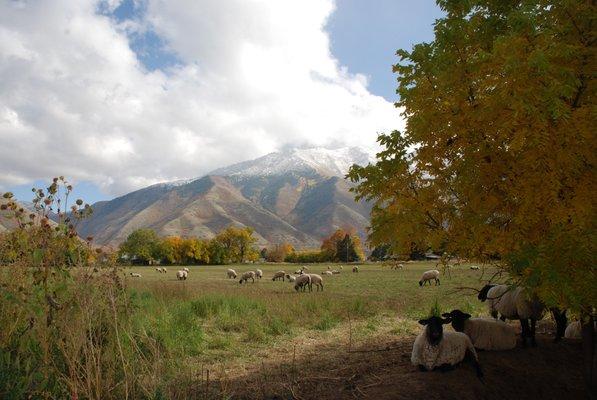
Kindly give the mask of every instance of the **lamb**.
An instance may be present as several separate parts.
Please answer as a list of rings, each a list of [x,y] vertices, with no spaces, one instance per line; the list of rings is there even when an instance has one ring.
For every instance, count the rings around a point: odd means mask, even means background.
[[[329,276],[333,275],[332,271],[328,270],[324,271],[321,273],[324,275],[329,275]]]
[[[296,277],[292,275],[288,274],[286,274],[286,280],[287,278],[289,282],[294,282],[296,281]]]
[[[314,283],[317,287],[317,291],[319,291],[321,287],[321,291],[323,291],[323,280],[321,276],[316,274],[306,274],[310,276],[309,290],[312,291],[312,286]]]
[[[571,323],[566,327],[564,337],[568,339],[581,339],[582,337],[582,329],[581,322],[579,321],[575,321]]]
[[[516,332],[513,327],[501,321],[485,318],[471,318],[471,315],[458,310],[454,310],[449,313],[442,314],[443,317],[450,318],[452,322],[452,326],[455,331],[465,333],[470,339],[476,349],[487,350],[508,350],[516,347]]]
[[[260,269],[256,269],[255,274],[255,276],[259,279],[261,279],[263,275],[263,271]]]
[[[137,273],[135,273],[131,272],[130,275],[132,277],[140,278],[141,276],[141,274]]]
[[[469,359],[476,371],[477,376],[480,380],[483,376],[481,367],[478,361],[477,354],[471,341],[466,334],[459,332],[443,332],[443,324],[451,323],[451,319],[443,319],[440,317],[433,316],[427,319],[418,322],[426,327],[417,337],[414,342],[411,357],[412,364],[419,367],[421,371],[430,371],[436,368],[443,370],[447,370],[451,369],[465,359]]]
[[[429,281],[429,285],[431,285],[431,280],[435,280],[435,285],[439,285],[440,281],[439,277],[440,273],[438,270],[431,270],[424,272],[419,283],[420,286],[422,286]]]
[[[353,274],[354,273],[358,273],[359,272],[359,268],[358,266],[354,266],[352,269]]]
[[[186,271],[182,270],[178,270],[180,271],[177,271],[176,276],[178,280],[186,280],[188,275]]]
[[[286,276],[285,271],[277,271],[273,276],[272,281],[275,281],[280,279],[281,278],[284,282]]]
[[[505,285],[486,285],[479,293],[478,298],[483,302],[488,300],[488,306],[490,314],[496,319],[500,313],[502,321],[506,319],[516,319],[520,320],[522,333],[521,334],[523,347],[526,347],[528,338],[532,346],[536,346],[535,331],[536,321],[542,319],[545,308],[536,296],[529,296],[524,288]]]
[[[242,282],[248,283],[248,278],[252,279],[253,284],[255,281],[255,272],[253,271],[247,271],[241,275],[241,279],[239,281],[240,284],[244,283]]]
[[[303,292],[304,292],[306,288],[310,286],[311,282],[311,278],[309,274],[302,274],[304,275],[299,275],[296,279],[294,289],[298,292],[301,287]]]
[[[236,271],[232,269],[227,269],[227,278],[230,279],[236,279],[237,275]]]

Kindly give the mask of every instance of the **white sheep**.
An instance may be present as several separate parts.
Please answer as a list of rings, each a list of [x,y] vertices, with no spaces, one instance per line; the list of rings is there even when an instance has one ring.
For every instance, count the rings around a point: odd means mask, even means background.
[[[431,280],[434,280],[436,285],[440,285],[440,278],[439,280],[440,272],[437,270],[430,270],[425,272],[424,272],[419,283],[420,286],[424,286],[423,285],[428,282],[430,286],[431,284]]]
[[[255,281],[255,272],[253,271],[248,271],[244,273],[241,276],[239,283],[242,284],[243,282],[248,283],[248,279],[252,279],[253,284]]]
[[[520,320],[521,328],[522,346],[526,346],[528,337],[532,346],[536,346],[535,331],[536,321],[540,320],[543,316],[545,309],[544,305],[540,302],[536,296],[530,296],[523,287],[517,287],[505,285],[486,285],[479,293],[478,298],[482,301],[487,300],[490,314],[496,319],[500,313],[502,321],[506,319]]]
[[[167,273],[167,269],[164,267],[161,268],[162,272],[163,273]]]
[[[140,278],[141,276],[141,274],[137,273],[135,273],[131,272],[130,275],[132,277]]]
[[[279,271],[275,273],[272,278],[272,281],[275,281],[281,279],[284,281],[285,279],[286,274],[285,271]]]
[[[317,287],[317,291],[321,290],[322,292],[323,290],[323,280],[321,276],[317,274],[306,274],[310,277],[309,290],[312,291],[312,286],[314,283]]]
[[[188,274],[187,272],[183,270],[179,270],[178,272],[177,270],[176,276],[178,280],[186,280],[188,276]]]
[[[237,275],[236,271],[232,269],[227,269],[227,278],[230,279],[236,279]]]
[[[187,275],[189,273],[189,269],[185,267],[185,268],[182,269],[186,272],[187,272]]]
[[[304,274],[297,277],[296,276],[294,288],[298,292],[300,288],[303,291],[305,291],[306,287],[309,287],[311,283],[311,278],[309,274]]]
[[[332,274],[340,274],[340,271],[338,270],[332,270],[332,272],[331,270]]]
[[[478,270],[480,269],[479,266],[475,265],[470,266],[470,269],[473,270]]]
[[[160,273],[162,272],[161,269],[162,268],[157,268],[156,266],[155,270]]]
[[[516,332],[514,328],[504,322],[493,319],[485,318],[471,318],[471,315],[458,310],[454,310],[449,313],[447,313],[441,315],[451,319],[452,325],[455,331],[465,333],[471,340],[475,348],[485,350],[508,350],[516,347]]]
[[[444,369],[453,367],[461,362],[466,358],[470,360],[475,368],[479,379],[484,375],[479,364],[476,351],[470,339],[466,334],[458,332],[443,332],[442,325],[452,322],[448,319],[443,319],[435,316],[418,322],[426,327],[418,336],[414,341],[411,357],[411,361],[413,365],[417,366],[422,370],[430,371],[436,368]]]
[[[359,272],[359,268],[358,266],[354,266],[352,269],[353,274],[354,273],[358,273]]]
[[[332,271],[328,270],[324,271],[321,273],[324,275],[329,275],[329,276],[333,275]]]
[[[567,326],[565,330],[564,337],[568,339],[581,339],[582,337],[582,329],[581,322],[579,321],[574,321]]]
[[[255,274],[256,278],[261,279],[263,275],[263,271],[260,269],[256,269]]]
[[[294,275],[286,274],[286,280],[287,278],[289,282],[294,282],[296,281],[296,277]]]

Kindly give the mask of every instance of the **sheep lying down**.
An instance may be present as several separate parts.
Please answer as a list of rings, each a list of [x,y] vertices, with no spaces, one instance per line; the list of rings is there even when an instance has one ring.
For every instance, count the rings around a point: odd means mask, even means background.
[[[422,370],[430,371],[436,369],[450,369],[466,359],[470,361],[474,367],[480,379],[483,375],[474,346],[469,338],[466,334],[459,332],[443,332],[443,324],[451,323],[451,320],[433,316],[425,320],[420,320],[419,323],[425,325],[425,329],[418,335],[414,342],[411,357],[411,361],[413,365],[417,366]]]
[[[458,310],[454,310],[449,313],[442,314],[443,317],[450,318],[455,331],[465,333],[470,339],[476,349],[487,350],[508,350],[516,347],[516,330],[511,326],[504,322],[489,318],[471,318],[471,315]]]

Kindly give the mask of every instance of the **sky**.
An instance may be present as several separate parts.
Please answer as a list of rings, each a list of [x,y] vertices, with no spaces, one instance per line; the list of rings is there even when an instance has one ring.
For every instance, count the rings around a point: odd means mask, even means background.
[[[8,0],[0,2],[0,192],[13,191],[18,199],[29,200],[32,186],[43,187],[55,176],[64,175],[75,185],[75,195],[89,202],[109,199],[158,182],[198,177],[214,169],[286,148],[358,146],[374,152],[378,133],[402,128],[405,124],[395,106],[397,80],[390,67],[397,62],[395,50],[433,39],[433,23],[442,13],[432,0],[377,0],[200,0],[178,1],[156,0],[72,0],[40,1]]]

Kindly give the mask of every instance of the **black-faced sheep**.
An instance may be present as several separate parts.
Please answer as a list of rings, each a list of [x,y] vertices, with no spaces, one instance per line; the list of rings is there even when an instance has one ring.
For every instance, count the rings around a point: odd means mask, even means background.
[[[358,273],[359,272],[359,268],[358,266],[354,266],[352,269],[353,274],[354,273]]]
[[[178,270],[176,274],[178,280],[186,280],[188,275],[186,271],[182,270]]]
[[[465,333],[471,340],[475,348],[485,350],[506,350],[513,349],[516,345],[516,332],[514,328],[504,322],[493,319],[485,318],[471,318],[471,315],[458,310],[454,310],[449,313],[442,314],[442,316],[451,319],[452,326],[455,331]]]
[[[424,284],[428,282],[430,286],[431,284],[431,280],[434,280],[436,285],[440,285],[440,278],[439,280],[440,272],[437,270],[430,270],[425,272],[424,272],[419,283],[420,286],[426,285]]]
[[[294,275],[286,274],[286,279],[290,282],[294,282],[296,281],[296,277]]]
[[[256,269],[255,274],[255,276],[259,279],[261,279],[263,276],[263,271],[260,269]]]
[[[418,322],[426,327],[417,337],[414,342],[411,357],[412,364],[419,367],[422,371],[430,371],[437,368],[443,370],[448,370],[460,363],[466,358],[471,362],[474,367],[479,378],[483,377],[483,373],[479,363],[475,349],[470,339],[466,334],[458,332],[443,332],[443,324],[451,323],[451,320],[434,316]]]
[[[227,269],[227,278],[230,279],[236,279],[237,275],[236,271],[232,269]]]
[[[141,276],[141,274],[137,273],[135,273],[131,272],[130,275],[132,277],[136,277],[140,278]]]
[[[281,279],[284,281],[286,276],[285,271],[279,271],[275,273],[272,278],[272,281],[275,281]]]
[[[248,283],[248,279],[252,279],[253,284],[255,281],[255,272],[253,271],[246,271],[248,272],[244,272],[241,276],[239,283],[242,284],[243,282]]]

